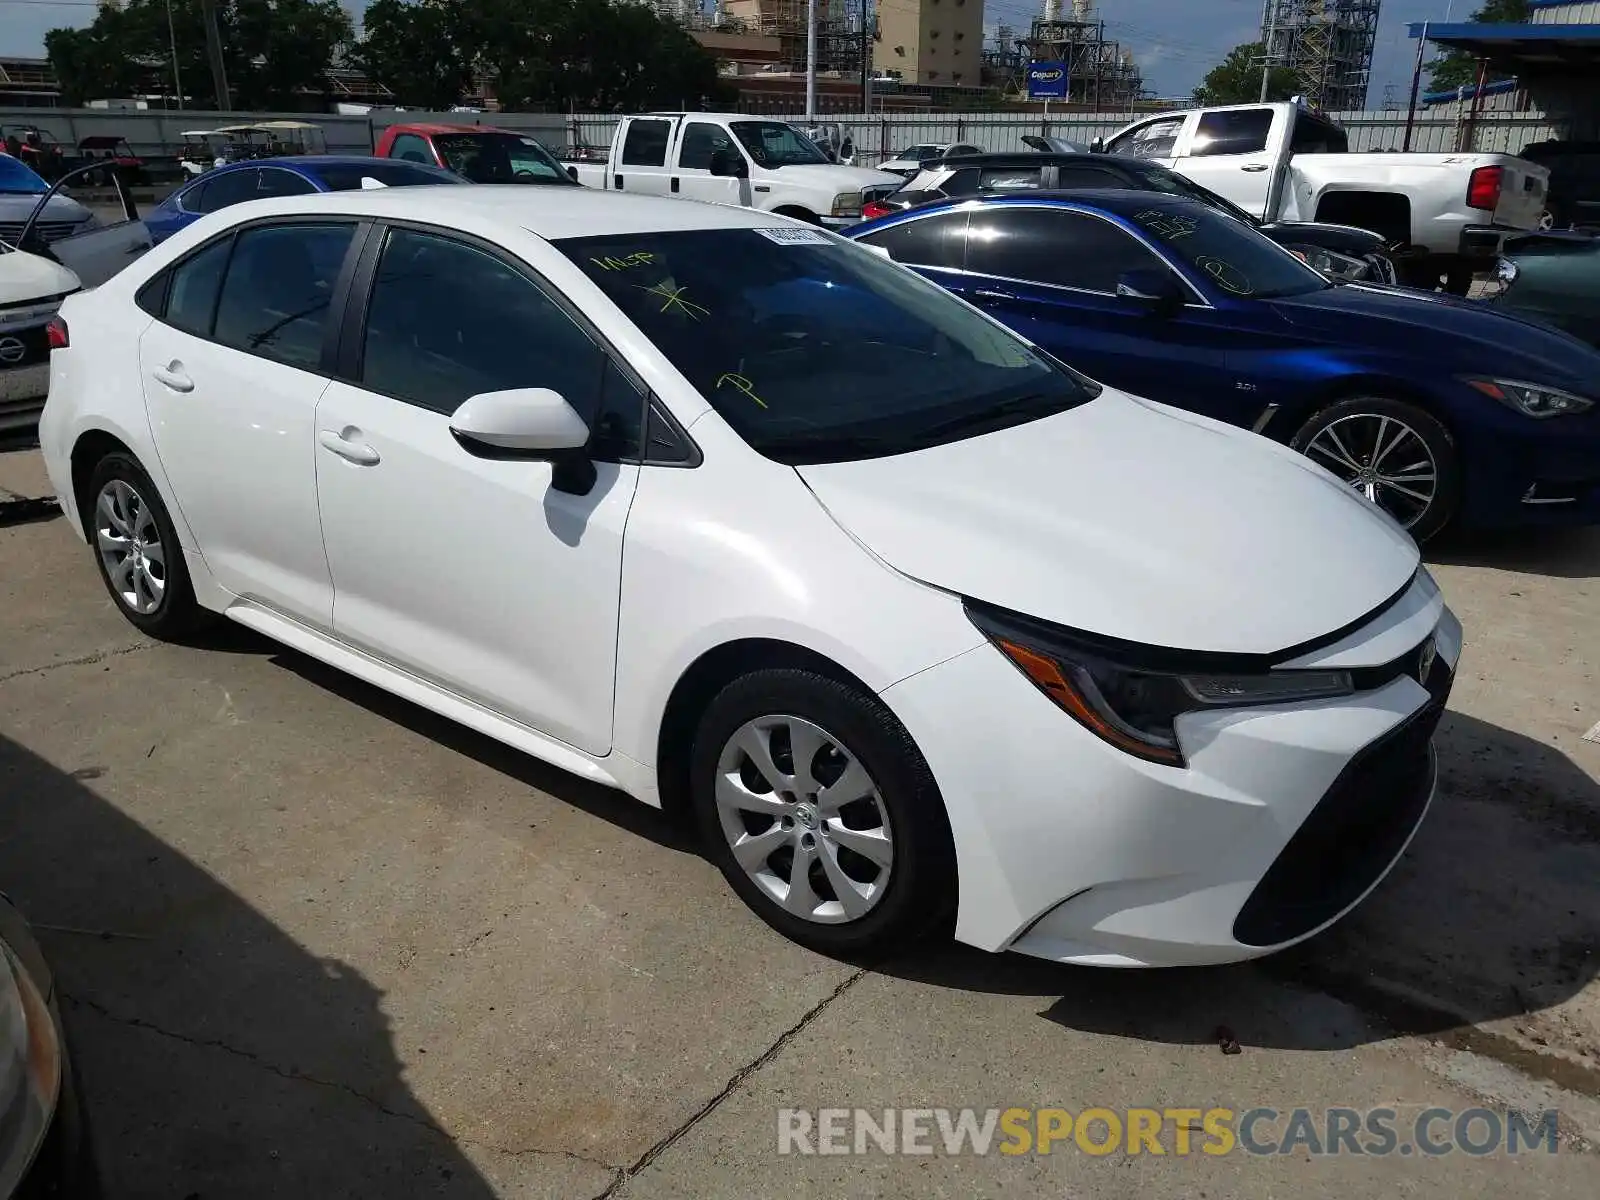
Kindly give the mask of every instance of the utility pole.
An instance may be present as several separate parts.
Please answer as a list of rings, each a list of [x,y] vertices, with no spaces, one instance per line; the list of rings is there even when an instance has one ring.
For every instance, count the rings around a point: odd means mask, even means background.
[[[869,0],[861,0],[861,22],[860,39],[862,114],[870,113],[870,91],[872,38]]]
[[[817,17],[816,8],[816,0],[807,0],[807,54],[806,77],[806,119],[808,123],[814,121],[816,109],[815,101],[817,57],[816,32]]]
[[[208,57],[216,95],[218,111],[232,112],[231,99],[227,82],[217,15],[217,0],[201,0]]]
[[[181,110],[184,102],[176,43],[171,4],[171,0],[166,0],[166,15],[169,32],[169,44],[171,53],[176,95],[177,108]]]
[[[1273,59],[1272,46],[1275,30],[1275,21],[1274,0],[1264,0],[1263,19],[1264,40],[1263,49],[1262,75],[1259,102],[1264,104],[1268,101],[1270,72]]]

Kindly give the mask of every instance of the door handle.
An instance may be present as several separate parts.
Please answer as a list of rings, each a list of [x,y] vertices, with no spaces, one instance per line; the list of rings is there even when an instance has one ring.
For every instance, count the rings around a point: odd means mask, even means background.
[[[1016,297],[1012,294],[1000,291],[985,289],[975,289],[973,295],[980,298],[988,300],[1014,300]]]
[[[319,431],[318,442],[326,449],[349,461],[361,465],[376,465],[380,460],[380,456],[376,449],[365,443],[353,440],[361,436],[360,430],[348,425],[344,430],[337,432],[330,430]]]
[[[1266,164],[1253,163],[1242,165],[1240,169],[1245,172],[1252,173],[1258,173],[1266,171],[1270,168]]]
[[[158,366],[152,369],[152,376],[164,386],[174,391],[182,393],[192,392],[195,386],[194,381],[183,370],[182,365],[178,360],[174,360],[164,367]]]
[[[677,194],[680,190],[680,179],[677,177],[671,177],[670,182],[670,191]]]

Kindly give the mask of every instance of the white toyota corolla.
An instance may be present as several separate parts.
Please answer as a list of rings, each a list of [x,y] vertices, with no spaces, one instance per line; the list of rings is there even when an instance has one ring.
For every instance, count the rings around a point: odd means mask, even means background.
[[[156,637],[181,637],[212,611],[577,774],[695,814],[729,883],[761,917],[797,941],[831,952],[886,949],[951,917],[963,942],[1080,963],[1151,966],[1250,958],[1306,937],[1356,905],[1398,859],[1428,808],[1436,779],[1431,743],[1461,648],[1460,628],[1404,532],[1308,460],[1259,437],[1095,385],[913,273],[825,232],[746,209],[626,195],[480,187],[376,191],[248,202],[199,221],[60,313],[41,437],[53,483],[127,620]]]

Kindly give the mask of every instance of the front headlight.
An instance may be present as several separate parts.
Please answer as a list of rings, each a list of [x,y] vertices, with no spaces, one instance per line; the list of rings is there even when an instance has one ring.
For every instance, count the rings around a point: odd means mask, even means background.
[[[835,196],[832,203],[831,215],[838,217],[860,217],[862,209],[862,197],[860,191],[839,193]]]
[[[1238,673],[1156,669],[1119,661],[1115,651],[1079,644],[1067,635],[967,603],[967,616],[1043,693],[1087,729],[1119,749],[1149,761],[1180,768],[1186,764],[1174,729],[1177,717],[1189,712],[1302,701],[1348,695],[1354,690],[1352,676],[1346,671],[1273,671]]]
[[[1468,378],[1464,381],[1480,392],[1525,415],[1539,419],[1585,412],[1594,406],[1591,400],[1554,387],[1513,380],[1490,378]]]
[[[48,1005],[24,967],[5,944],[0,941],[0,1196],[11,1196],[32,1163],[48,1131],[59,1096],[61,1077],[60,1047]]]
[[[1364,278],[1369,274],[1369,264],[1364,260],[1320,247],[1303,245],[1292,248],[1294,253],[1314,269],[1330,278],[1344,282],[1353,281]]]

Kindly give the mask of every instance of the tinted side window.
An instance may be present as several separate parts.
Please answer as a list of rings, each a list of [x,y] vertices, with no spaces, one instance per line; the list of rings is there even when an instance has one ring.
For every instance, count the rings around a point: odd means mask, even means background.
[[[991,168],[983,170],[979,183],[980,190],[987,192],[1003,192],[1021,190],[1036,190],[1042,186],[1043,167]]]
[[[580,327],[524,275],[489,253],[451,239],[403,229],[390,233],[377,269],[367,315],[361,384],[368,389],[448,415],[476,393],[542,386],[558,391],[594,428],[605,355]]]
[[[1348,153],[1348,136],[1345,130],[1336,125],[1304,113],[1296,113],[1291,136],[1291,153]]]
[[[349,223],[273,225],[246,230],[238,235],[217,308],[214,337],[220,343],[293,366],[310,369],[319,365],[334,287],[355,227]]]
[[[256,182],[258,173],[257,169],[244,169],[219,175],[207,181],[199,206],[189,205],[192,211],[210,213],[253,198],[256,193]]]
[[[863,242],[879,246],[888,251],[895,261],[903,264],[954,268],[959,269],[962,265],[967,217],[966,213],[947,213],[905,222],[862,238]]]
[[[225,237],[206,247],[174,268],[166,304],[165,321],[180,330],[203,337],[210,336],[219,291],[233,239]]]
[[[178,199],[178,206],[185,211],[193,213],[201,213],[207,211],[203,206],[205,202],[204,198],[211,181],[204,180],[184,190]]]
[[[670,122],[663,120],[634,120],[629,123],[623,147],[622,158],[623,165],[642,166],[664,166],[670,130]]]
[[[1020,208],[1007,211],[974,214],[969,231],[967,265],[969,271],[1114,295],[1119,276],[1130,269],[1162,267],[1160,261],[1128,233],[1101,218],[1057,210]]]
[[[1273,113],[1271,109],[1247,109],[1241,110],[1205,113],[1201,117],[1194,144],[1190,152],[1192,156],[1214,156],[1258,153],[1265,150],[1272,123]]]
[[[979,191],[980,172],[977,168],[969,167],[956,170],[948,179],[938,185],[938,190],[949,196],[975,195]]]
[[[692,122],[687,125],[680,148],[679,165],[681,169],[709,169],[713,153],[716,149],[730,147],[733,143],[728,131],[721,127],[703,122]]]
[[[426,142],[420,137],[410,134],[402,134],[397,136],[391,146],[390,157],[420,163],[434,164],[435,160]]]
[[[1058,187],[1063,189],[1074,188],[1125,188],[1129,186],[1121,175],[1095,166],[1064,165],[1058,168]]]
[[[263,167],[259,173],[258,188],[253,198],[306,194],[316,191],[315,187],[303,177],[288,170]]]

